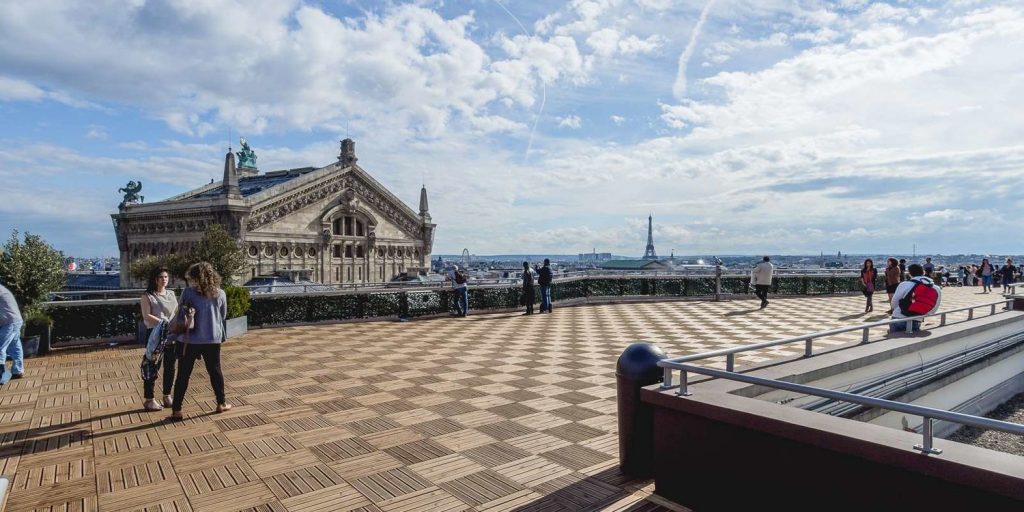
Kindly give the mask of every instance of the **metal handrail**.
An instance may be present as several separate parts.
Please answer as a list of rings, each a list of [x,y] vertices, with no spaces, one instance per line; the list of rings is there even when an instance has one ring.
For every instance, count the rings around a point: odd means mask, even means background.
[[[734,371],[735,354],[743,352],[803,341],[805,345],[805,357],[813,356],[813,339],[835,335],[859,330],[863,331],[861,344],[868,342],[870,328],[885,326],[900,322],[905,322],[907,332],[912,332],[913,322],[922,321],[926,318],[940,316],[940,327],[947,324],[947,315],[964,311],[968,311],[968,320],[972,320],[974,316],[974,310],[978,308],[991,307],[990,316],[996,314],[996,306],[1003,304],[1008,310],[1011,306],[1013,299],[1005,299],[991,303],[969,306],[912,317],[885,320],[864,324],[833,329],[787,338],[698,354],[665,359],[658,363],[665,369],[664,374],[665,382],[671,382],[671,369],[662,363],[682,363],[714,357],[727,356],[726,371]]]
[[[433,281],[421,282],[412,281],[408,282],[340,283],[278,283],[246,286],[252,293],[265,294],[262,290],[271,287],[275,289],[274,294],[297,294],[331,292],[355,292],[373,290],[404,291],[442,289],[452,285],[447,281]],[[554,275],[554,282],[563,282],[593,277],[618,279],[649,278],[697,278],[716,277],[714,270],[652,271],[619,271],[600,269],[559,273]],[[81,297],[67,301],[89,300],[93,297],[116,298],[136,298],[144,293],[145,289],[119,289],[67,290],[49,293],[51,300],[61,297]],[[782,279],[798,277],[851,277],[856,275],[847,269],[841,269],[824,271],[819,269],[783,269],[775,271],[775,277]],[[469,285],[476,287],[507,286],[519,283],[521,278],[479,278],[470,276]],[[726,270],[718,277],[727,278],[745,278],[749,276],[749,271]]]
[[[752,384],[843,401],[900,412],[923,417],[922,431],[923,439],[921,444],[914,445],[914,449],[930,454],[940,454],[943,450],[933,447],[933,421],[936,419],[964,425],[990,429],[1024,436],[1024,425],[1007,422],[922,406],[865,396],[800,384],[757,377],[749,375],[714,369],[694,365],[662,361],[659,366],[681,370],[682,376],[681,383],[677,394],[681,396],[693,396],[687,387],[686,373],[690,372]],[[665,383],[662,388],[672,387],[670,383]]]

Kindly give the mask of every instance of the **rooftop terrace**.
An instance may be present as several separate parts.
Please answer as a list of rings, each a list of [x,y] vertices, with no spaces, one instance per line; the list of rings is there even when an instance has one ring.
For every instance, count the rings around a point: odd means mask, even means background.
[[[164,424],[167,412],[142,413],[139,347],[68,349],[26,362],[26,378],[0,386],[0,473],[12,480],[6,510],[261,510],[265,511],[534,510],[680,510],[652,493],[652,482],[632,479],[618,472],[614,367],[625,345],[640,340],[656,343],[673,356],[736,346],[883,318],[884,301],[875,301],[879,312],[864,316],[862,296],[773,299],[767,310],[756,310],[756,301],[631,303],[560,308],[554,315],[486,314],[408,322],[370,322],[262,329],[226,343],[223,358],[229,398],[237,407],[225,415],[210,414],[215,406],[205,371],[197,364],[184,408],[185,422]],[[989,302],[999,296],[976,294],[980,288],[946,288],[942,309]],[[742,354],[737,366],[802,354],[802,344]],[[819,344],[859,343],[858,332]]]

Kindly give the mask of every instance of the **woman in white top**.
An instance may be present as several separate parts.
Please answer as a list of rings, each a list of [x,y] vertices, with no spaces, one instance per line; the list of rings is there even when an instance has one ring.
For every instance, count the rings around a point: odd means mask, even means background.
[[[173,291],[167,288],[169,277],[168,269],[163,267],[156,267],[151,273],[148,280],[146,293],[140,299],[142,318],[147,328],[145,339],[148,339],[151,332],[162,320],[170,320],[175,314],[177,307],[177,299]],[[163,353],[163,404],[158,403],[154,398],[155,380],[144,380],[144,409],[148,411],[157,411],[172,405],[171,392],[175,377],[175,370],[176,352],[173,346],[166,347]]]

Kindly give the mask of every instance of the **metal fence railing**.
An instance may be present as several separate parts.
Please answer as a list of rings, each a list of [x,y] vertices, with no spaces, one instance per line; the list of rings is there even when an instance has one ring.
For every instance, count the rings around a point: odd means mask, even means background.
[[[763,378],[732,372],[708,368],[695,365],[673,363],[673,367],[694,373],[810,395],[915,415],[923,417],[922,443],[913,446],[917,450],[931,454],[939,454],[943,451],[934,447],[933,420],[939,420],[982,428],[986,428],[1024,436],[1024,425],[911,404],[800,384]],[[681,395],[688,396],[693,394],[685,390]]]
[[[862,330],[862,344],[868,343],[870,329],[905,322],[907,332],[912,331],[913,322],[939,316],[941,326],[946,326],[949,314],[967,311],[967,320],[974,320],[974,310],[988,308],[989,316],[1010,310],[1014,299],[1008,298],[995,302],[941,311],[925,315],[881,321],[821,331],[809,334],[738,347],[660,360],[657,365],[663,369],[662,390],[674,387],[674,372],[679,371],[678,396],[691,396],[687,379],[689,372],[795,392],[918,415],[924,418],[924,442],[914,448],[929,453],[942,453],[933,447],[932,421],[936,419],[946,421],[1024,435],[1024,426],[985,418],[844,392],[747,375],[735,371],[735,355],[744,352],[800,342],[804,342],[804,357],[813,356],[813,340]],[[726,356],[726,370],[720,370],[697,365],[692,362]]]

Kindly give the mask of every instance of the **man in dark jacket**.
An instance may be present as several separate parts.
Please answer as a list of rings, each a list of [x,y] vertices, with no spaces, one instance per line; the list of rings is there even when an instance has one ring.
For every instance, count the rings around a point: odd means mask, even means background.
[[[545,258],[542,266],[538,272],[538,284],[540,285],[541,295],[541,303],[540,312],[542,313],[546,312],[550,314],[552,309],[551,286],[553,275],[550,265],[550,260]]]
[[[522,291],[523,289],[522,301],[526,308],[525,315],[532,315],[535,296],[534,286],[536,274],[534,270],[530,266],[528,262],[524,261],[523,264],[524,269],[523,274]]]

